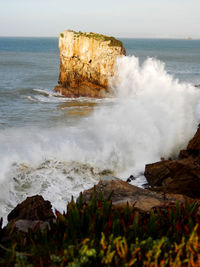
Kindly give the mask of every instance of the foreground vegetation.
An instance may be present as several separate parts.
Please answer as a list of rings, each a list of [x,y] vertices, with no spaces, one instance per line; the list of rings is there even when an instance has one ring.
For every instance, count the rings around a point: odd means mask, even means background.
[[[67,213],[62,214],[56,211],[56,221],[50,223],[50,229],[46,228],[41,231],[38,227],[25,233],[20,233],[10,229],[0,229],[0,266],[98,266],[200,266],[200,230],[199,226],[200,218],[198,214],[199,203],[195,202],[183,204],[174,204],[157,208],[148,213],[140,213],[133,207],[129,207],[118,209],[113,207],[110,199],[104,199],[102,194],[99,199],[94,193],[88,204],[84,203],[81,196],[76,204],[73,200],[68,204]]]

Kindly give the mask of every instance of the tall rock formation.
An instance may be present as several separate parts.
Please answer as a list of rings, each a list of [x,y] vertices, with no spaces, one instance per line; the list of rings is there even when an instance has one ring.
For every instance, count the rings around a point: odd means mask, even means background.
[[[94,33],[84,33],[67,30],[60,34],[59,39],[60,63],[59,85],[55,87],[55,91],[59,92],[68,97],[77,97],[81,96],[92,97],[103,97],[108,90],[108,79],[114,75],[114,66],[116,58],[123,55],[127,55],[125,49],[120,41],[112,37]]]

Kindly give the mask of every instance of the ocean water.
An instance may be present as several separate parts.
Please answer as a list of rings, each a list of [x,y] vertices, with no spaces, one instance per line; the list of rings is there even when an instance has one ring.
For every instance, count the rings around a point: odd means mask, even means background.
[[[137,178],[132,183],[141,186],[146,182],[143,175],[145,164],[157,161],[161,158],[176,157],[180,149],[184,148],[195,132],[200,120],[200,89],[193,86],[200,83],[200,40],[126,39],[122,39],[128,56],[117,60],[115,68],[117,83],[110,80],[110,89],[114,94],[114,98],[96,99],[83,98],[75,99],[67,99],[54,92],[53,88],[57,83],[59,72],[59,52],[56,38],[6,38],[0,37],[0,216],[4,218],[4,222],[9,211],[28,196],[39,194],[52,202],[53,207],[61,211],[66,209],[66,205],[72,195],[77,197],[79,192],[89,188],[99,181],[100,177],[113,175],[125,180],[132,174]]]

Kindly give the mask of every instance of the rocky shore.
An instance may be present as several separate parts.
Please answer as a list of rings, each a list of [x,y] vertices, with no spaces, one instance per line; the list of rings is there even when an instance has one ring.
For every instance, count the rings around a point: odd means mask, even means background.
[[[0,222],[0,255],[0,266],[199,266],[200,260],[200,176],[200,126],[196,133],[189,143],[186,149],[181,151],[176,159],[162,159],[158,162],[146,165],[144,175],[147,179],[148,185],[145,189],[129,184],[134,178],[132,174],[126,182],[112,176],[104,177],[93,187],[81,193],[75,203],[73,198],[68,204],[66,212],[52,211],[52,204],[39,195],[29,197],[15,207],[8,215],[8,224],[2,228],[2,218]],[[55,87],[56,91],[68,97],[104,97],[108,92],[108,79],[114,75],[113,69],[116,58],[126,54],[125,50],[121,42],[112,37],[93,33],[85,33],[70,31],[65,31],[59,36],[60,59],[60,68],[59,85]]]
[[[60,71],[58,84],[55,88],[55,92],[59,92],[66,97],[103,97],[108,91],[108,84],[109,80],[114,74],[114,66],[116,58],[126,54],[125,47],[124,49],[122,42],[112,37],[91,32],[85,33],[68,30],[60,34],[59,39],[60,63]]]
[[[141,212],[148,212],[156,207],[167,206],[177,202],[184,203],[200,197],[200,127],[197,131],[185,150],[180,151],[178,159],[172,160],[162,160],[156,163],[146,165],[145,172],[144,174],[147,179],[150,188],[145,189],[139,188],[112,176],[104,178],[96,185],[92,188],[85,191],[80,194],[86,204],[95,192],[99,197],[102,193],[106,199],[110,196],[113,206],[117,207],[126,207],[127,203],[136,209]],[[54,218],[50,202],[43,199],[42,196],[32,196],[34,197],[29,197],[15,208],[8,216],[8,225],[10,225],[21,231],[27,231],[29,227],[33,229],[38,222],[42,227],[49,224],[49,220]]]
[[[194,137],[189,143],[186,150],[180,152],[178,159],[174,160],[164,160],[146,166],[145,174],[150,187],[146,189],[139,188],[112,176],[100,180],[98,184],[80,194],[76,202],[72,199],[67,208],[67,212],[62,214],[57,211],[53,214],[51,203],[38,195],[29,197],[12,210],[8,216],[8,224],[2,229],[2,219],[0,225],[0,251],[3,256],[0,260],[0,266],[27,266],[31,263],[35,266],[125,266],[159,266],[183,266],[181,262],[193,262],[196,267],[199,261],[200,222],[199,184],[200,140],[200,127]]]
[[[183,194],[189,197],[196,198],[200,198],[200,129],[199,127],[195,135],[189,143],[186,150],[181,150],[177,160],[163,160],[159,162],[151,164],[146,165],[145,172],[144,174],[150,186],[154,189],[160,191],[178,194]]]

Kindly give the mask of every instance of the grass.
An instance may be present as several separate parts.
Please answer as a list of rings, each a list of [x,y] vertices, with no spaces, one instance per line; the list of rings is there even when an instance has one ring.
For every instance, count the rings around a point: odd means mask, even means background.
[[[96,40],[104,42],[105,41],[109,42],[108,46],[114,46],[123,47],[123,45],[121,41],[111,36],[108,36],[96,33],[91,32],[89,33],[84,32],[86,33],[84,33],[80,31],[79,32],[73,31],[72,31],[74,34],[76,39],[76,37],[84,36],[88,38],[92,38]],[[61,33],[60,36],[63,37],[64,37],[63,33]]]
[[[138,212],[134,207],[118,208],[113,207],[110,198],[104,199],[103,194],[97,198],[95,191],[88,204],[84,203],[81,195],[76,203],[72,200],[68,205],[67,212],[62,214],[56,211],[56,222],[51,222],[51,229],[46,228],[42,231],[37,227],[33,230],[30,229],[28,233],[21,233],[9,228],[0,230],[0,252],[2,256],[0,259],[0,266],[99,266],[200,266],[200,230],[199,226],[200,220],[198,213],[199,204],[195,201],[184,204],[178,204],[156,208],[147,213]]]

